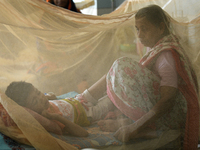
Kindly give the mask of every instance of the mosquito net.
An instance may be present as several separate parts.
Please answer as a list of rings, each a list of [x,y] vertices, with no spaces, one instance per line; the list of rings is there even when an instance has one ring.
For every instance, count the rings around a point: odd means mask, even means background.
[[[79,14],[60,8],[50,5],[44,1],[30,1],[2,1],[1,18],[1,89],[5,91],[5,88],[11,81],[20,80],[31,82],[43,92],[54,91],[57,95],[72,91],[81,92],[92,84],[108,71],[115,59],[125,55],[130,55],[134,57],[138,60],[143,55],[145,48],[141,49],[137,48],[138,42],[135,32],[134,23],[134,13],[140,8],[149,4],[157,4],[164,8],[177,22],[174,22],[178,33],[182,38],[182,42],[191,47],[187,53],[192,57],[193,63],[196,66],[198,74],[199,64],[199,52],[198,48],[199,40],[198,34],[199,10],[195,2],[195,8],[192,2],[184,1],[141,1],[125,1],[118,9],[111,13],[101,16],[94,16]]]
[[[173,32],[177,35],[181,43],[187,51],[185,51],[191,60],[199,80],[200,78],[200,22],[200,1],[194,0],[126,0],[121,6],[111,13],[100,16],[85,15],[80,13],[76,13],[50,4],[42,0],[1,0],[0,3],[0,49],[0,88],[3,93],[8,85],[13,81],[26,81],[31,83],[41,91],[45,93],[51,91],[58,95],[74,91],[81,93],[92,85],[100,78],[107,73],[115,60],[120,57],[125,56],[129,56],[133,58],[137,61],[143,56],[147,48],[141,45],[137,37],[134,18],[136,11],[141,8],[150,4],[156,4],[160,6],[171,16],[172,28]],[[38,143],[33,137],[37,137],[37,134],[30,136],[29,132],[34,133],[43,132],[41,131],[28,131],[29,129],[23,130],[24,123],[19,123],[19,127],[27,137],[31,145],[39,149],[44,149],[44,144]],[[20,114],[11,113],[13,109],[20,110],[20,106],[16,106],[11,102],[6,98],[2,98],[1,102],[14,119]],[[27,117],[31,122],[32,117]],[[14,120],[18,123],[20,119]],[[7,104],[12,103],[12,107]],[[63,141],[57,141],[56,144]],[[67,145],[71,149],[71,145]]]

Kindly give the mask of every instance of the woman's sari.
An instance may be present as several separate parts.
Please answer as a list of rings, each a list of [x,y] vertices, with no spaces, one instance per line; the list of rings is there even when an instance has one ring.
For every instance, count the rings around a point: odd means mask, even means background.
[[[81,13],[82,12],[78,9],[76,7],[75,2],[74,4],[73,0],[69,0],[67,4],[64,8],[75,12]],[[48,2],[54,5],[55,5],[54,1],[52,0],[46,0],[46,2]]]
[[[178,89],[179,91],[174,101],[174,106],[171,110],[167,112],[155,122],[154,126],[156,130],[179,129],[185,128],[184,149],[196,149],[198,142],[199,116],[199,109],[197,93],[198,89],[197,82],[195,74],[176,37],[172,35],[169,35],[160,40],[140,61],[140,63],[134,61],[133,59],[125,57],[119,59],[115,61],[110,70],[107,76],[107,94],[111,100],[120,111],[128,117],[135,121],[136,121],[153,108],[154,105],[159,101],[160,97],[159,89],[160,87],[160,78],[151,71],[158,57],[162,51],[167,50],[171,51],[174,59],[175,59],[176,68],[178,75]]]

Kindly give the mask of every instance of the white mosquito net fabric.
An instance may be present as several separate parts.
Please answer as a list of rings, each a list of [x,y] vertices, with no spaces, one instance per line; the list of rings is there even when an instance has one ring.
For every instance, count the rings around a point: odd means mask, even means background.
[[[45,93],[51,91],[58,95],[73,91],[80,93],[93,84],[101,77],[106,74],[115,60],[122,56],[130,56],[138,61],[145,52],[146,48],[141,45],[138,40],[134,23],[134,16],[136,11],[141,8],[150,4],[156,4],[162,7],[172,18],[172,29],[176,34],[187,51],[186,52],[192,61],[199,80],[200,78],[200,16],[200,1],[196,0],[126,0],[121,6],[111,13],[100,16],[93,16],[77,13],[61,8],[52,5],[41,0],[1,0],[0,3],[0,68],[0,88],[3,93],[8,85],[13,81],[25,81],[30,82],[41,91]],[[43,131],[28,131],[24,129],[27,124],[19,123],[19,127],[27,137],[31,145],[39,149],[44,149],[44,143],[37,143],[33,137],[38,135],[37,134],[29,138],[30,133],[47,132]],[[13,113],[13,109],[20,110],[20,106],[16,106],[13,102],[9,102],[9,99],[2,97],[1,102],[6,109],[17,123],[17,114]],[[66,144],[70,150],[73,148],[69,145],[59,141],[58,143],[63,143],[66,149]],[[31,116],[28,116],[32,123]],[[37,128],[39,126],[36,122]]]
[[[192,2],[182,1],[169,1],[165,0],[149,1],[125,1],[118,9],[111,13],[101,16],[92,16],[76,13],[54,6],[43,1],[6,1],[1,1],[1,62],[1,76],[0,80],[1,89],[4,90],[11,81],[22,80],[32,83],[42,91],[45,92],[54,91],[57,95],[72,91],[82,92],[84,88],[89,86],[99,79],[102,75],[106,74],[115,59],[123,55],[132,55],[138,60],[144,52],[137,48],[137,41],[134,25],[134,13],[141,7],[151,4],[157,4],[164,8],[177,22],[177,26],[178,32],[182,38],[182,42],[191,47],[187,53],[193,58],[193,64],[197,65],[198,70],[199,52],[198,48],[199,34],[199,17],[198,19],[199,10],[195,2],[194,6]]]

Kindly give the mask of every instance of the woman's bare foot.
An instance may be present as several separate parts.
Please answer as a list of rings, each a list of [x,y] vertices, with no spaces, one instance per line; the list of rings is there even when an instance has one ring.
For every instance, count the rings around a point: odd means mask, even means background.
[[[113,132],[117,131],[120,127],[131,124],[132,123],[133,123],[131,119],[125,118],[127,119],[118,119],[114,120],[110,119],[106,120],[101,120],[97,122],[99,123],[97,123],[99,127],[102,131]]]

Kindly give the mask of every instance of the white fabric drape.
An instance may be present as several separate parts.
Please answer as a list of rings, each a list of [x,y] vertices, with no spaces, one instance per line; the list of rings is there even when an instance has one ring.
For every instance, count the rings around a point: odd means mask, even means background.
[[[172,28],[179,38],[191,60],[196,70],[199,80],[200,78],[200,8],[200,0],[127,0],[121,6],[111,13],[99,16],[86,15],[74,12],[51,5],[42,0],[0,0],[0,78],[0,88],[3,93],[11,81],[25,81],[30,82],[36,87],[44,93],[51,91],[58,95],[73,91],[82,92],[105,74],[106,74],[114,61],[118,58],[125,55],[132,57],[137,61],[146,50],[138,41],[134,23],[134,14],[140,8],[150,4],[156,4],[162,7],[173,19],[173,24]],[[8,107],[5,97],[1,101],[5,108]]]

